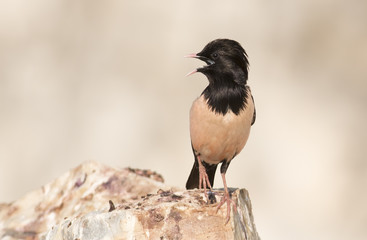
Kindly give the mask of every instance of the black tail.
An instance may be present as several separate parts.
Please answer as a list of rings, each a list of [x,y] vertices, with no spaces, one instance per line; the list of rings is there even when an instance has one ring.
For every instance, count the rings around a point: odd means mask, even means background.
[[[199,188],[199,165],[196,156],[195,157],[195,161],[193,166],[189,177],[186,183],[186,189],[190,189]],[[211,186],[213,187],[215,173],[217,168],[217,165],[210,165],[203,162],[203,164],[206,170]]]

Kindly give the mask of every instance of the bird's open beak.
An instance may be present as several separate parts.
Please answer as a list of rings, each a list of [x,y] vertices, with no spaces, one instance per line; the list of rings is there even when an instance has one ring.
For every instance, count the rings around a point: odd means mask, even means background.
[[[205,62],[208,65],[205,65],[196,69],[192,71],[185,75],[187,76],[191,75],[201,70],[202,69],[214,64],[215,62],[212,60],[206,57],[198,55],[199,54],[192,53],[194,54],[190,54],[183,57],[188,58],[196,58]]]

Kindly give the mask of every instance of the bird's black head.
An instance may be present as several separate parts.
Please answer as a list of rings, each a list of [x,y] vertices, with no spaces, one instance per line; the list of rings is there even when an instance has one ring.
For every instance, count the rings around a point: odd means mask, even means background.
[[[202,92],[210,107],[216,112],[224,115],[230,110],[236,114],[239,114],[242,109],[246,107],[248,94],[247,80],[248,78],[248,68],[249,64],[246,53],[239,43],[233,40],[225,39],[217,39],[207,44],[202,51],[196,54],[192,54],[187,56],[199,59],[205,62],[205,66],[196,69],[187,75],[192,74],[196,72],[200,72],[207,76],[210,85]]]
[[[205,62],[207,65],[196,69],[192,73],[196,72],[200,72],[207,76],[209,80],[210,84],[221,83],[231,81],[233,81],[238,84],[246,84],[248,77],[248,68],[249,64],[246,53],[239,43],[233,40],[225,39],[217,39],[207,44],[202,51],[196,54],[189,55],[188,57],[192,57],[197,58]]]

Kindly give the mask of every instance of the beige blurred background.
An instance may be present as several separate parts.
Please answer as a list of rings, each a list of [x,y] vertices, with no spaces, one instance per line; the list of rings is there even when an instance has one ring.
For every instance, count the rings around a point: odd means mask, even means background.
[[[203,63],[196,60],[182,58],[186,54],[200,51],[208,41],[218,38],[230,38],[240,41],[250,56],[250,83],[257,107],[257,119],[246,147],[232,163],[227,173],[229,186],[249,189],[254,209],[255,220],[261,239],[367,239],[367,133],[366,129],[367,79],[367,1],[353,1],[284,0],[276,1],[168,1],[22,0],[2,0],[0,4],[0,202],[15,200],[30,191],[36,189],[86,160],[94,160],[116,167],[130,167],[151,169],[161,173],[168,184],[183,187],[193,162],[188,129],[188,113],[192,102],[208,83],[200,73],[185,79],[185,74]],[[215,186],[222,187],[221,179],[217,177]]]

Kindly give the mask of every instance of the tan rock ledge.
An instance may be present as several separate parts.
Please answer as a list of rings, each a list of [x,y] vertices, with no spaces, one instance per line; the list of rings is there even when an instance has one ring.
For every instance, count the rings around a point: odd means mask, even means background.
[[[162,177],[158,174],[148,170],[122,169],[111,168],[95,162],[87,162],[66,173],[52,182],[12,203],[0,204],[0,238],[5,240],[16,239],[44,239],[48,240],[65,239],[75,240],[124,239],[239,239],[259,240],[253,218],[251,204],[248,193],[245,189],[233,191],[233,197],[237,203],[237,212],[231,214],[231,221],[225,225],[226,213],[225,205],[216,213],[217,204],[207,204],[203,193],[198,190],[185,191],[165,185]],[[214,190],[218,202],[222,194],[222,191]]]

